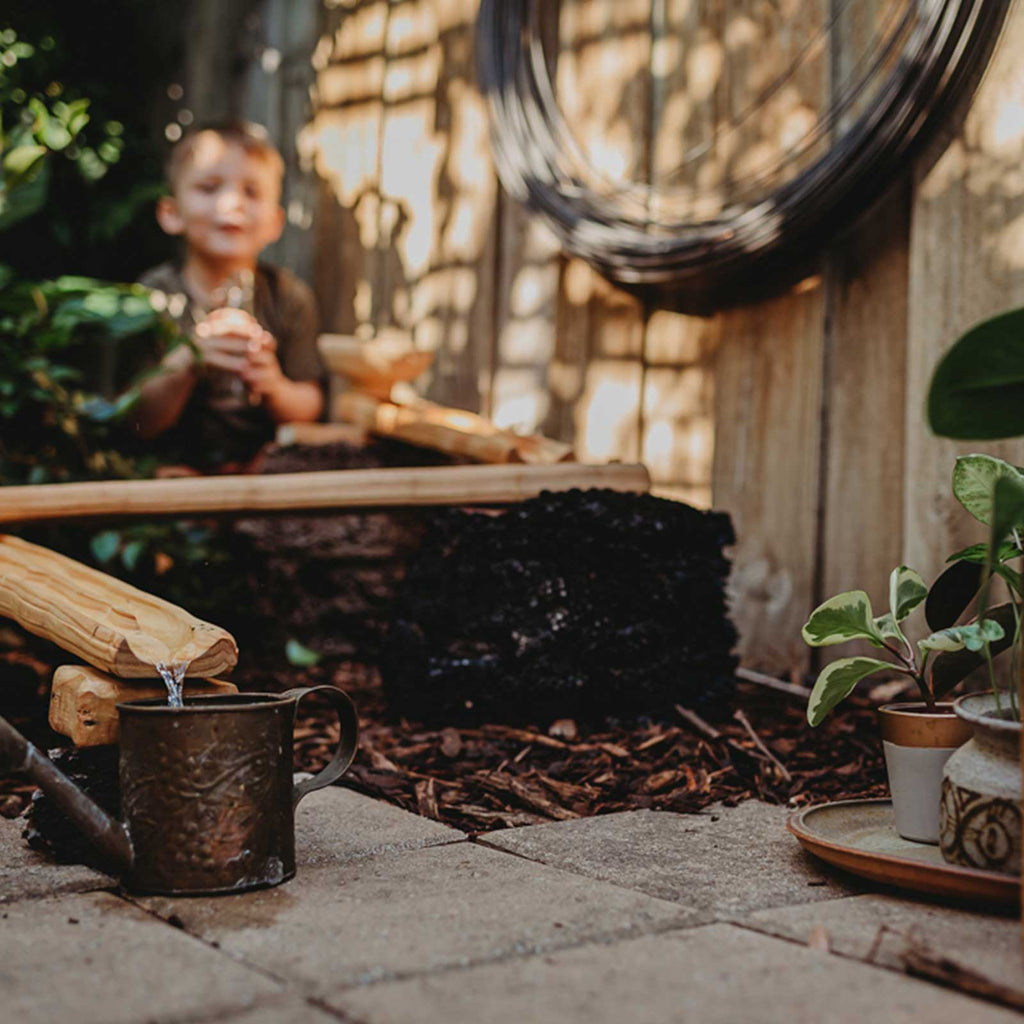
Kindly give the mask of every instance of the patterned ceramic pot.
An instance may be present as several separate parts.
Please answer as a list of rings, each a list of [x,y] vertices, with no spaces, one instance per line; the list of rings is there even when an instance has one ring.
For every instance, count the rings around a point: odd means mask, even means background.
[[[940,817],[940,846],[944,859],[951,863],[1010,874],[1021,874],[1021,782],[1020,749],[1021,724],[996,715],[995,697],[991,694],[970,694],[954,702],[956,713],[973,730],[973,738],[947,762],[944,771]]]
[[[957,717],[951,703],[939,704],[930,709],[920,702],[887,704],[879,709],[883,746],[897,832],[904,838],[922,843],[939,844],[939,805],[944,765],[957,749],[970,739],[971,727]]]

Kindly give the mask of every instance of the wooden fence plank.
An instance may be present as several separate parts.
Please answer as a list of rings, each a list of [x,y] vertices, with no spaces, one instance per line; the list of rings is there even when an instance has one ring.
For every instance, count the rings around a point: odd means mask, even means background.
[[[957,336],[974,322],[1024,302],[1024,64],[1020,59],[1024,38],[1024,18],[1018,10],[1007,22],[991,63],[960,131],[931,168],[922,168],[912,211],[908,335],[907,440],[904,524],[906,560],[927,577],[937,572],[950,552],[984,537],[984,530],[951,498],[950,483],[955,454],[979,450],[1024,463],[1024,442],[959,444],[931,437],[924,421],[924,403],[933,367]]]
[[[314,280],[321,311],[321,329],[338,333],[372,335],[374,319],[373,302],[379,262],[379,186],[381,121],[383,113],[384,46],[388,17],[387,0],[360,0],[348,6],[326,10],[322,33],[312,59],[317,74],[314,117],[300,136],[300,146],[310,156],[320,180],[317,208]]]
[[[642,361],[644,309],[640,301],[608,283],[579,259],[565,263],[559,295],[556,349],[551,371],[551,405],[543,432],[574,443],[580,459],[636,458],[639,452],[643,370]],[[613,181],[646,180],[648,172],[647,127],[650,116],[650,4],[645,0],[563,0],[560,21],[560,45],[555,89],[562,112],[595,169]]]
[[[806,667],[810,660],[800,636],[800,628],[812,603],[816,560],[817,512],[820,493],[819,462],[824,316],[823,289],[819,280],[812,279],[780,298],[721,314],[721,341],[715,365],[715,401],[714,506],[731,513],[737,534],[732,581],[733,615],[741,637],[740,652],[744,661],[778,673]]]
[[[491,373],[496,232],[495,221],[497,182],[488,146],[488,125],[484,101],[475,88],[473,32],[478,0],[392,0],[388,30],[380,188],[382,200],[381,241],[390,253],[380,285],[378,326],[393,324],[411,330],[418,344],[438,349],[428,395],[443,403],[477,411]]]
[[[825,371],[825,432],[820,593],[813,595],[816,602],[843,590],[866,589],[880,615],[888,606],[888,574],[901,561],[903,547],[903,507],[908,256],[910,184],[900,187],[828,251],[826,282],[830,324]],[[846,647],[836,649],[836,656],[847,656]]]
[[[864,589],[881,614],[888,606],[888,574],[902,558],[907,308],[910,182],[904,181],[830,246],[825,255],[826,313],[823,479],[818,587],[814,603],[844,590]],[[831,92],[837,107],[863,77],[882,41],[891,37],[905,5],[887,0],[864,0],[838,9],[831,47]],[[847,129],[876,95],[870,88],[841,115],[832,140]],[[818,652],[819,662],[849,655],[850,648],[843,646]]]

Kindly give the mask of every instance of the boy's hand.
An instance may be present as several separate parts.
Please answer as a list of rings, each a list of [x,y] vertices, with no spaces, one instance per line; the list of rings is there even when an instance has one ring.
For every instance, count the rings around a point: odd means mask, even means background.
[[[241,376],[247,365],[250,346],[259,345],[261,337],[267,333],[253,317],[242,310],[231,308],[222,308],[213,311],[196,326],[194,339],[204,365]]]
[[[277,343],[275,338],[268,332],[264,330],[259,337],[250,342],[247,351],[247,363],[240,375],[252,395],[264,397],[274,392],[285,379],[276,354]]]

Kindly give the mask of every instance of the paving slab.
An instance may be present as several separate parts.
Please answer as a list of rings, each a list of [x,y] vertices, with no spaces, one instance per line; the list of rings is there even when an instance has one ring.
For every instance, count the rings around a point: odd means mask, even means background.
[[[107,876],[82,865],[60,865],[30,848],[21,836],[26,824],[24,819],[0,819],[0,905],[22,899],[111,888],[116,883]]]
[[[465,1020],[481,1024],[657,1024],[664,1022],[727,1024],[746,1021],[762,1024],[862,1024],[866,1021],[883,1021],[887,1024],[1009,1024],[1020,1020],[1017,1014],[923,982],[725,924],[718,924],[607,945],[596,945],[347,990],[327,997],[327,1003],[365,1024],[430,1024]]]
[[[145,898],[143,904],[163,916],[173,915],[188,930],[240,958],[302,985],[306,992],[326,992],[342,986],[571,945],[592,938],[633,935],[697,922],[692,910],[475,845],[462,843],[351,861],[328,867],[300,870],[295,880],[276,888],[236,896],[189,899]]]
[[[216,1016],[216,1024],[338,1024],[339,1016],[335,1013],[325,1011],[296,996],[292,996],[267,1002],[238,1014]],[[203,1017],[194,1024],[212,1024],[209,1018]],[[350,1018],[345,1018],[345,1024],[354,1024]]]
[[[724,918],[743,911],[832,899],[859,891],[855,884],[807,855],[784,827],[788,812],[785,808],[748,800],[734,808],[715,807],[702,814],[680,814],[656,811],[627,812],[489,833],[480,841],[540,862],[613,883]]]
[[[945,957],[995,983],[1024,994],[1024,960],[1021,949],[1021,922],[1017,919],[883,895],[864,895],[811,905],[761,911],[748,916],[744,923],[766,932],[806,943],[814,931],[820,941],[826,937],[833,952],[903,970],[902,955],[911,944],[926,948],[931,954]]]
[[[379,800],[342,787],[332,786],[307,795],[296,809],[296,858],[298,869],[342,863],[358,858],[461,841],[467,839],[462,832]]]
[[[79,1024],[136,1024],[197,1018],[211,1019],[253,1006],[259,999],[280,994],[281,986],[109,893],[91,893],[22,901],[0,907],[0,990],[3,994],[3,1019],[22,1024],[52,1024],[63,1021]]]

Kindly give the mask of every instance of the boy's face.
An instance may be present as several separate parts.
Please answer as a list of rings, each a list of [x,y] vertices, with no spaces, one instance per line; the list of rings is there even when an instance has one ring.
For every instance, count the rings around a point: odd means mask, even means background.
[[[157,210],[158,221],[167,233],[184,236],[190,251],[211,261],[233,266],[253,264],[260,252],[280,236],[284,222],[284,212],[279,205],[280,179],[273,161],[247,151],[239,143],[224,139],[211,131],[197,139],[192,157],[179,172],[174,195],[161,200]]]

